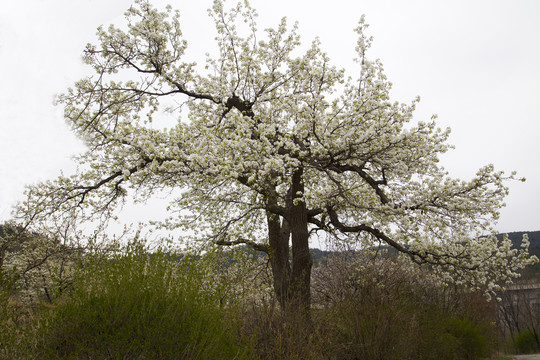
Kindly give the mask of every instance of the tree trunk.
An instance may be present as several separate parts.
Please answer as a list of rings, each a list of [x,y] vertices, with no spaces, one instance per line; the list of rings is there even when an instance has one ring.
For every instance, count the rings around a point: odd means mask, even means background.
[[[270,251],[269,256],[272,270],[274,290],[281,307],[283,309],[287,308],[289,297],[290,275],[289,254],[289,241],[290,233],[288,228],[288,224],[284,218],[283,221],[283,225],[280,224],[280,218],[278,215],[267,213]]]
[[[310,290],[311,271],[313,262],[309,248],[309,236],[307,211],[305,202],[302,198],[304,193],[303,170],[299,169],[293,175],[291,187],[292,193],[292,201],[289,218],[292,237],[292,255],[293,263],[291,275],[290,293],[291,299],[291,305],[302,314],[309,315],[311,295]]]
[[[272,271],[274,291],[282,309],[286,314],[303,317],[309,317],[310,301],[310,286],[312,259],[309,249],[309,240],[308,221],[306,205],[301,196],[305,190],[302,178],[303,170],[299,169],[293,174],[291,187],[287,201],[287,216],[281,220],[279,215],[267,212],[268,231],[270,250],[269,254]],[[292,271],[289,260],[289,240],[292,234]],[[276,198],[269,197],[267,201],[272,205],[278,204]]]

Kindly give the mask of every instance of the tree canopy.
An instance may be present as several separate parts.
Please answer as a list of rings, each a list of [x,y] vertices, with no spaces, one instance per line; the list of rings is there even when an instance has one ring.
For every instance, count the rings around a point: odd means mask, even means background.
[[[451,148],[447,141],[450,131],[437,128],[434,118],[424,121],[412,121],[417,98],[410,105],[390,101],[391,83],[386,79],[381,62],[366,57],[373,38],[367,36],[364,18],[359,19],[356,49],[357,77],[348,76],[345,70],[333,66],[316,39],[308,48],[302,48],[296,26],[289,27],[285,18],[274,28],[265,30],[262,37],[256,26],[256,12],[246,1],[226,11],[222,1],[216,0],[209,12],[215,23],[218,57],[207,56],[205,68],[184,60],[188,42],[182,35],[180,13],[169,7],[163,13],[144,0],[139,0],[126,12],[127,28],[98,28],[99,44],[86,46],[84,61],[93,68],[93,75],[78,82],[57,100],[65,109],[65,119],[89,149],[76,158],[80,165],[78,173],[27,188],[27,200],[19,206],[19,215],[33,219],[107,219],[129,193],[143,200],[165,189],[177,189],[179,195],[170,201],[170,208],[177,211],[165,225],[189,230],[198,239],[221,245],[247,244],[270,255],[276,295],[284,307],[293,302],[301,308],[309,308],[311,261],[309,238],[319,233],[334,241],[390,245],[418,264],[428,264],[446,281],[457,281],[492,290],[501,282],[516,276],[516,271],[528,263],[526,242],[521,250],[511,249],[511,241],[479,236],[489,234],[508,190],[505,181],[515,177],[496,170],[491,164],[480,169],[472,180],[453,179],[438,162],[439,156]],[[161,128],[152,124],[175,103],[179,121],[171,128]]]

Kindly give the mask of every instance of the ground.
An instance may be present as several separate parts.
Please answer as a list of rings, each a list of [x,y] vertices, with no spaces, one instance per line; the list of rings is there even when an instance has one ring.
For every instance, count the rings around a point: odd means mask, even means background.
[[[528,355],[513,355],[514,359],[519,360],[540,360],[540,354],[532,354]]]

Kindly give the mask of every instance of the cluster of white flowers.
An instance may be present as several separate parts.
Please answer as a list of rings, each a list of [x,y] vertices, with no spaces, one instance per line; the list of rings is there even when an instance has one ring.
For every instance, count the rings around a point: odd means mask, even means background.
[[[13,277],[14,283],[13,296],[23,303],[35,303],[41,300],[46,300],[50,301],[61,295],[71,282],[73,274],[73,266],[76,260],[78,248],[72,244],[67,245],[63,240],[51,234],[30,232],[23,226],[7,223],[0,226],[0,274]],[[68,231],[65,227],[63,231]]]

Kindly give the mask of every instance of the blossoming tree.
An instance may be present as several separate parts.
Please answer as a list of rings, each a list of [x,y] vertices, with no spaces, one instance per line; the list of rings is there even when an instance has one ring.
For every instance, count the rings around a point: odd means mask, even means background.
[[[346,77],[345,71],[332,66],[316,40],[302,53],[296,27],[289,29],[284,18],[276,28],[266,30],[264,39],[256,32],[256,12],[245,2],[225,12],[222,1],[216,0],[210,12],[216,26],[219,57],[208,57],[204,70],[184,60],[187,43],[180,30],[180,15],[169,7],[162,13],[143,0],[139,0],[127,12],[127,31],[113,26],[98,31],[99,45],[87,45],[83,58],[94,70],[94,76],[81,80],[58,99],[73,130],[85,141],[89,149],[78,158],[81,165],[78,174],[28,188],[26,201],[19,210],[31,209],[33,218],[83,213],[90,217],[108,217],[129,191],[143,200],[164,189],[178,189],[179,196],[169,203],[180,215],[167,223],[193,231],[197,238],[226,246],[246,244],[269,255],[276,296],[284,309],[308,310],[310,303],[310,278],[312,261],[309,250],[309,238],[317,233],[337,241],[355,241],[367,246],[386,244],[407,255],[414,263],[430,265],[444,282],[452,280],[492,289],[500,282],[516,277],[516,271],[528,263],[526,241],[522,250],[512,250],[509,241],[498,242],[492,237],[477,237],[489,232],[508,189],[503,182],[513,178],[486,166],[470,181],[454,180],[438,163],[438,156],[451,148],[446,142],[450,131],[437,128],[433,118],[426,122],[411,121],[417,99],[410,106],[389,101],[390,86],[379,63],[365,57],[371,42],[362,18],[358,26],[357,59],[359,78]],[[172,99],[189,110],[172,128],[158,128],[151,123]]]

